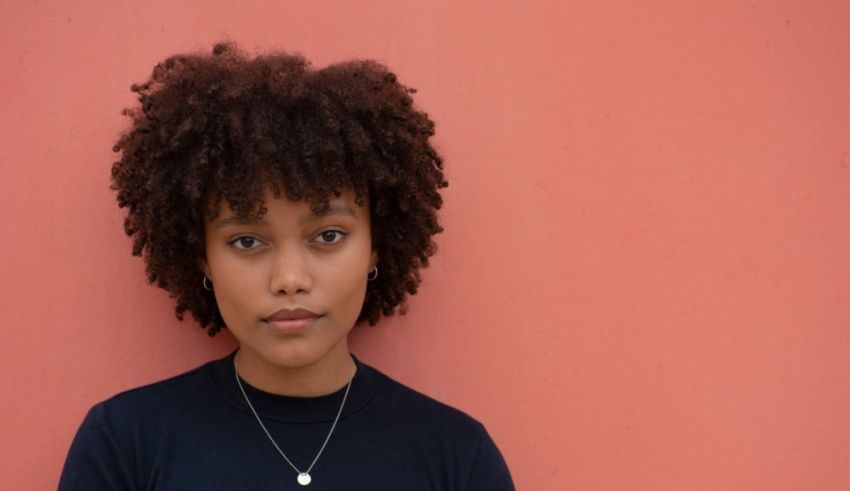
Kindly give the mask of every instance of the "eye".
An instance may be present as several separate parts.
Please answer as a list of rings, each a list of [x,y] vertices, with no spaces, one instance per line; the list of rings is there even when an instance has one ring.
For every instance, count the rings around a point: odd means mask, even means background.
[[[326,230],[318,235],[316,239],[322,244],[327,245],[331,245],[339,243],[346,235],[346,234],[338,230]]]
[[[260,241],[252,237],[248,236],[244,236],[236,238],[229,243],[239,250],[251,250],[257,248],[261,243]]]

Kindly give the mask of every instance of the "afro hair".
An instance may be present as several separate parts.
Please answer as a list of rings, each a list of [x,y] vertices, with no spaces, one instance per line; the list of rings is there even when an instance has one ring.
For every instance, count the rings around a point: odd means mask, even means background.
[[[372,60],[346,61],[315,71],[303,56],[277,52],[250,57],[231,43],[220,43],[208,54],[173,55],[157,65],[147,81],[130,87],[138,96],[139,105],[123,111],[133,122],[114,147],[121,157],[112,167],[112,184],[120,207],[128,209],[123,228],[133,240],[133,254],[144,258],[148,279],[176,299],[176,315],[181,320],[187,310],[212,337],[225,325],[212,294],[203,288],[197,259],[204,255],[204,221],[214,219],[222,199],[240,216],[263,214],[262,196],[265,189],[293,200],[307,200],[316,211],[327,206],[330,199],[351,188],[360,204],[369,200],[373,246],[380,256],[380,277],[369,282],[363,307],[356,322],[374,324],[382,317],[405,312],[406,296],[415,294],[420,283],[420,270],[437,250],[432,236],[442,231],[436,212],[443,205],[439,191],[446,186],[442,160],[429,141],[435,129],[427,114],[414,107],[411,95],[416,91],[401,84],[388,68]]]

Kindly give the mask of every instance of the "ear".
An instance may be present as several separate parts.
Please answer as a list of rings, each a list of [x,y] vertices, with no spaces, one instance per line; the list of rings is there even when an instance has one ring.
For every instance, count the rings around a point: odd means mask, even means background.
[[[371,271],[377,264],[379,260],[378,254],[377,250],[373,249],[371,253],[369,265],[369,271]]]
[[[211,274],[211,270],[207,261],[205,257],[198,257],[197,262],[198,266],[204,274],[204,275],[212,280]]]

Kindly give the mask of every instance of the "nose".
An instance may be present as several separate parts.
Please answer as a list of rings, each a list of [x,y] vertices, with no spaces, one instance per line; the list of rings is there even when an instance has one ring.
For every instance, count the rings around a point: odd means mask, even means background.
[[[272,295],[294,295],[298,293],[307,293],[312,289],[313,281],[308,258],[300,247],[294,246],[282,248],[276,255],[270,278],[269,286]]]

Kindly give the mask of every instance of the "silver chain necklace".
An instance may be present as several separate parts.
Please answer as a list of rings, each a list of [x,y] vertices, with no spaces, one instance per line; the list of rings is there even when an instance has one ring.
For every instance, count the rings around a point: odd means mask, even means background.
[[[342,412],[354,377],[354,372],[349,379],[340,407],[326,438],[316,456],[308,468],[303,472],[296,467],[284,453],[275,441],[269,432],[251,403],[242,385],[240,380],[236,363],[236,358],[234,357],[233,362],[236,381],[238,386],[244,397],[246,402],[263,430],[278,452],[289,465],[294,469],[297,474],[297,481],[300,485],[305,486],[309,485],[312,480],[310,472],[318,460],[325,448],[337,424]]]

